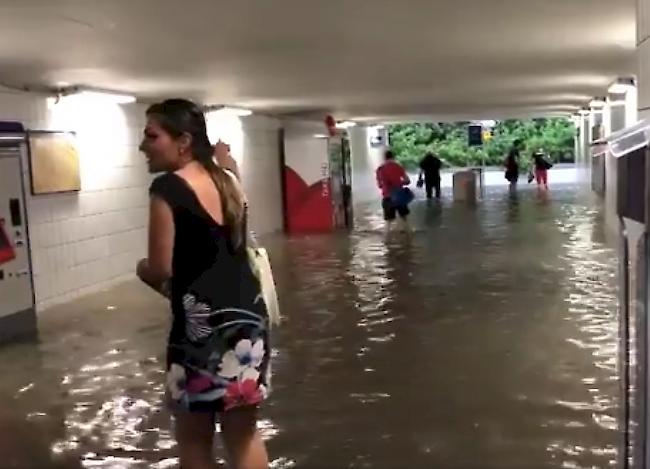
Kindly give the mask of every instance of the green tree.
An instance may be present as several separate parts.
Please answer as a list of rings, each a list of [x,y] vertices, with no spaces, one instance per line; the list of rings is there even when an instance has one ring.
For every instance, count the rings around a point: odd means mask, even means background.
[[[428,151],[434,152],[449,165],[456,166],[501,165],[514,140],[519,139],[524,143],[523,159],[528,161],[533,151],[543,150],[555,161],[574,161],[574,144],[575,130],[573,125],[568,119],[558,118],[518,120],[506,120],[497,122],[493,130],[493,138],[487,141],[480,147],[472,147],[468,145],[468,122],[400,124],[389,126],[390,144],[398,159],[408,169],[416,169],[420,160]]]

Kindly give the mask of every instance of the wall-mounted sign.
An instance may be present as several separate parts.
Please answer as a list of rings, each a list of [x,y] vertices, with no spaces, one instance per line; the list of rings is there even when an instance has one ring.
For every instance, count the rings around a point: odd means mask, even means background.
[[[28,131],[30,161],[31,185],[33,195],[76,191],[81,190],[80,166],[80,160],[75,140],[75,134],[70,132]]]
[[[383,136],[379,133],[375,134],[370,136],[370,145],[372,148],[376,148],[384,146],[385,144]]]
[[[468,146],[481,146],[483,143],[483,134],[482,136],[483,129],[481,125],[469,125],[468,130]]]

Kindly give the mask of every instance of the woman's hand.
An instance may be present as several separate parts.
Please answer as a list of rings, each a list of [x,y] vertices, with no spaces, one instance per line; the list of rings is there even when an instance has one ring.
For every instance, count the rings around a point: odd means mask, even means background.
[[[137,276],[141,281],[155,289],[157,289],[157,286],[161,283],[151,270],[148,259],[144,258],[137,262],[136,272]]]
[[[136,271],[137,277],[144,281],[144,279],[148,277],[147,273],[148,267],[148,261],[145,257],[137,262]]]
[[[237,163],[231,154],[230,147],[231,146],[220,140],[214,145],[214,153],[215,159],[218,165],[223,168],[228,170],[234,173],[239,180],[239,171]]]

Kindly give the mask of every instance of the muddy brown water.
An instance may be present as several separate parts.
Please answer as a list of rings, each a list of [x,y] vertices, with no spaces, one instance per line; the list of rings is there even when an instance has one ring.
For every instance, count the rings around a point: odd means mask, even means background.
[[[606,242],[600,209],[596,202],[568,186],[555,189],[546,201],[525,190],[514,199],[501,189],[493,189],[475,209],[462,204],[415,202],[413,220],[415,234],[386,236],[374,206],[357,214],[357,232],[267,241],[287,322],[274,333],[273,393],[259,421],[276,468],[615,468],[619,445],[616,346],[617,269],[615,251]],[[39,342],[0,347],[0,466],[4,468],[177,468],[171,418],[162,406],[164,347],[169,316],[164,302],[134,281],[41,313]]]

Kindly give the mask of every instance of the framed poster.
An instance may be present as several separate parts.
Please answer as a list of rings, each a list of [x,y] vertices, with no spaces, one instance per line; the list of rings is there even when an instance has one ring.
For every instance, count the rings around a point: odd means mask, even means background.
[[[33,195],[78,191],[81,191],[80,160],[76,142],[76,136],[73,132],[45,131],[28,131],[29,151],[29,162],[31,181],[31,190]]]

